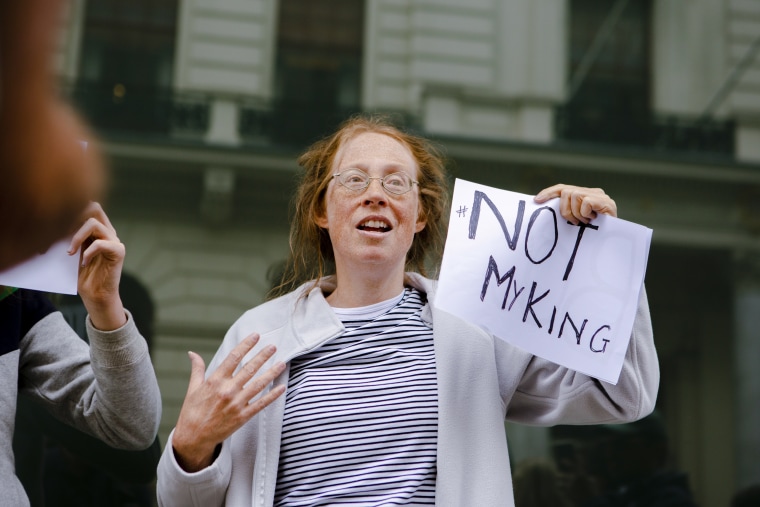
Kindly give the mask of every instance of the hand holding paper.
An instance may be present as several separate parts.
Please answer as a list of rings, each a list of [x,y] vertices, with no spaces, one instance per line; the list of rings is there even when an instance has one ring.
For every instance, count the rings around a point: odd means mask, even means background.
[[[499,338],[541,357],[611,383],[616,383],[625,357],[645,271],[651,235],[650,229],[615,218],[616,205],[603,191],[560,185],[544,190],[539,198],[457,180],[454,191],[452,211],[435,304],[440,308],[482,326]]]
[[[544,203],[554,198],[560,198],[559,205],[559,210],[562,216],[574,225],[578,225],[580,222],[587,223],[601,214],[617,217],[617,204],[600,188],[586,188],[562,184],[558,184],[543,190],[536,195],[534,201],[539,204]]]
[[[81,250],[78,284],[79,293],[90,315],[93,325],[100,330],[112,330],[120,327],[127,321],[119,293],[119,283],[125,255],[125,247],[120,241],[114,228],[100,205],[92,202],[85,211],[85,222],[73,236],[68,253],[74,255]]]

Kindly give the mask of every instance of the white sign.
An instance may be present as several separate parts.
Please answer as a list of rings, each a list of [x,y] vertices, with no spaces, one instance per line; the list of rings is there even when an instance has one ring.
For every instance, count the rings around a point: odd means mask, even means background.
[[[47,251],[11,268],[0,273],[0,285],[57,293],[73,295],[77,293],[78,268],[80,257],[79,253],[70,256],[67,252],[72,238],[68,238],[53,244]]]
[[[606,215],[600,215],[589,224],[572,225],[560,216],[558,198],[543,204],[536,204],[531,196],[502,190],[457,179],[452,200],[452,209],[435,304],[439,308],[479,325],[498,337],[531,353],[567,367],[613,384],[617,383],[626,353],[645,273],[652,231],[645,227]]]

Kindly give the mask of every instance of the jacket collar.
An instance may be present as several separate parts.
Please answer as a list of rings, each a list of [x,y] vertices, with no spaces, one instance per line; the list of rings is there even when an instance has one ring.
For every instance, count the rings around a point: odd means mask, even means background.
[[[307,350],[311,349],[338,335],[344,331],[344,326],[324,298],[336,289],[336,277],[332,275],[321,279],[315,285],[313,281],[307,282],[294,291],[294,318],[290,320],[290,326],[299,346]],[[421,317],[428,325],[432,325],[431,301],[434,295],[436,282],[413,272],[405,273],[404,284],[427,294],[428,302],[423,309]]]

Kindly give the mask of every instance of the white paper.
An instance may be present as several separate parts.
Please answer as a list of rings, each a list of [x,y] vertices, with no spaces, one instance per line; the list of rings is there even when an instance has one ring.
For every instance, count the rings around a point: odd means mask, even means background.
[[[78,268],[80,257],[79,253],[70,256],[67,252],[72,238],[68,238],[55,243],[45,252],[7,270],[0,272],[0,285],[37,290],[47,292],[75,295],[77,291]]]
[[[602,214],[585,227],[569,224],[559,213],[557,198],[538,206],[532,196],[506,191],[457,179],[453,194],[451,215],[437,292],[434,305],[483,327],[499,338],[546,359],[613,384],[617,383],[626,353],[645,273],[652,231],[646,227]]]

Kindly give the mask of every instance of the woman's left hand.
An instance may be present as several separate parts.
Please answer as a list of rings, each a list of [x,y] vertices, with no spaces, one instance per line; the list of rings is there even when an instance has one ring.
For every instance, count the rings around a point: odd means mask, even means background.
[[[601,188],[588,188],[562,184],[558,184],[547,188],[538,193],[534,199],[536,203],[541,204],[553,198],[560,198],[559,210],[563,217],[575,225],[579,223],[587,223],[601,213],[617,217],[617,204]]]
[[[69,255],[74,255],[81,249],[78,279],[78,291],[90,316],[93,325],[99,330],[106,331],[117,329],[126,323],[127,319],[119,293],[119,285],[125,253],[125,247],[120,241],[114,228],[100,205],[92,201],[83,214],[84,223],[74,235],[69,248]]]

